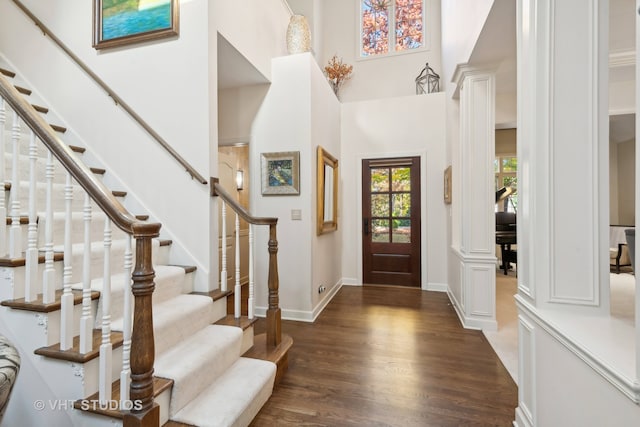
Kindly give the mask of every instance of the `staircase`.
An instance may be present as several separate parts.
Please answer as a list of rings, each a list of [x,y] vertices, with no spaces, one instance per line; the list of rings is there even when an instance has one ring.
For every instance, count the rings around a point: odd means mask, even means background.
[[[81,159],[86,148],[64,144],[66,130],[55,115],[25,86],[7,64],[0,61],[0,149],[4,155],[4,172],[0,164],[0,180],[5,180],[4,194],[0,194],[0,215],[6,216],[6,226],[0,227],[0,332],[10,336],[24,361],[16,386],[22,399],[14,398],[22,425],[41,425],[42,419],[63,419],[66,425],[98,426],[137,425],[247,426],[270,396],[275,383],[286,369],[290,337],[281,338],[277,290],[275,219],[254,218],[239,207],[238,214],[249,223],[271,227],[270,253],[268,333],[254,338],[252,318],[227,316],[227,299],[234,293],[218,290],[207,293],[193,293],[194,267],[171,265],[171,240],[158,238],[160,226],[143,213],[134,217],[125,210],[126,192],[107,190],[99,180],[109,172],[100,165],[84,165]],[[220,197],[235,210],[232,199],[214,181],[211,193]],[[34,401],[45,401],[41,412],[31,410]],[[19,120],[13,111],[27,115]],[[37,417],[24,420],[25,414]]]

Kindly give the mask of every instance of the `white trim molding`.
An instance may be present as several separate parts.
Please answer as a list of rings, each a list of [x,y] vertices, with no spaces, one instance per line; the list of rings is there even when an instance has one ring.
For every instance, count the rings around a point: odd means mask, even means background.
[[[541,315],[537,309],[527,301],[519,295],[515,295],[515,300],[519,312],[525,315],[527,319],[534,323],[534,329],[537,325],[558,342],[581,360],[594,371],[620,391],[627,397],[636,404],[640,404],[640,384],[637,380],[629,378],[621,373],[615,368],[598,357],[583,345],[564,332],[556,325]]]

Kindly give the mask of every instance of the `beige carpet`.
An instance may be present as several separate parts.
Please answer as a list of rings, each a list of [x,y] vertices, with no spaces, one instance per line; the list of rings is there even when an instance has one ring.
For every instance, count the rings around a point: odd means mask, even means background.
[[[514,271],[510,271],[506,277],[501,270],[496,272],[496,311],[498,326],[498,331],[485,331],[484,333],[496,353],[516,383],[518,383],[518,332],[517,313],[514,296],[517,292],[517,280]],[[626,322],[633,326],[635,317],[635,276],[627,272],[610,275],[610,285],[611,291],[610,298],[611,316]]]

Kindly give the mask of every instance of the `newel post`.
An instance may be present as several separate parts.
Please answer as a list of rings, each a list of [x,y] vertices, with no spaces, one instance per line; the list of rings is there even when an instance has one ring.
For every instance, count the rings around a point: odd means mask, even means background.
[[[152,311],[152,296],[155,286],[154,280],[155,274],[152,264],[152,238],[159,236],[160,224],[147,224],[141,223],[132,225],[133,235],[136,240],[136,248],[135,267],[132,277],[132,291],[134,298],[134,311],[131,356],[130,364],[131,372],[130,397],[133,409],[124,416],[124,427],[136,427],[159,426],[159,407],[153,400],[153,379],[155,351]]]
[[[268,245],[269,258],[268,286],[269,290],[268,307],[266,315],[267,325],[267,346],[278,346],[281,341],[281,311],[279,307],[279,297],[278,293],[279,283],[277,260],[278,244],[276,236],[276,224],[270,224],[270,233]]]

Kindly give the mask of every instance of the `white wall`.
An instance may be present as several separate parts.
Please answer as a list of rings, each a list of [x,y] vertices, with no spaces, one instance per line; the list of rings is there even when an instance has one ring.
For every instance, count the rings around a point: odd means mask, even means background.
[[[342,163],[341,170],[346,171],[342,176],[342,193],[340,199],[342,211],[350,214],[341,216],[343,232],[342,246],[343,250],[343,276],[345,283],[362,284],[361,175],[361,161],[365,158],[391,157],[411,155],[422,156],[421,170],[422,196],[422,288],[442,289],[443,284],[447,284],[447,243],[445,223],[447,210],[443,201],[443,174],[445,167],[445,93],[438,94],[418,95],[348,103],[342,106]]]
[[[241,143],[248,143],[250,139],[253,122],[258,111],[266,94],[269,89],[269,85],[252,85],[250,86],[242,86],[219,90],[218,95],[218,141],[219,145],[227,145]]]
[[[334,54],[342,58],[344,62],[354,66],[353,77],[345,83],[340,92],[340,97],[343,102],[347,102],[415,94],[415,78],[424,67],[427,61],[437,74],[442,71],[440,45],[440,0],[430,0],[427,15],[430,19],[426,29],[429,33],[430,41],[430,49],[416,52],[385,57],[360,59],[358,50],[359,0],[322,0],[323,32],[323,52],[318,56],[319,62],[323,67]]]
[[[337,155],[339,144],[339,104],[310,53],[274,58],[272,72],[272,84],[254,123],[250,149],[252,176],[252,188],[256,189],[253,193],[251,203],[252,210],[263,216],[278,217],[278,252],[280,287],[280,303],[283,318],[312,321],[320,299],[330,295],[333,287],[339,283],[340,273],[340,232],[317,237],[315,233],[316,228],[316,148],[319,143]],[[260,190],[261,152],[300,151],[300,196],[262,196]],[[267,295],[264,285],[256,288],[257,314],[263,312],[267,305]],[[256,257],[256,276],[266,278],[268,269],[267,259]],[[256,234],[256,246],[259,252],[266,247],[268,237],[265,229]],[[302,220],[292,220],[292,209],[301,209]],[[318,296],[317,288],[321,283],[329,289],[326,294]]]
[[[342,176],[352,173],[348,168],[342,167],[341,148],[341,111],[340,104],[317,64],[313,62],[310,67],[311,79],[311,138],[312,162],[311,166],[313,191],[311,232],[312,236],[312,269],[311,296],[314,318],[329,301],[331,296],[338,290],[341,284],[342,272],[342,236],[346,219],[353,216],[353,212],[345,209],[338,203],[338,229],[333,232],[317,235],[316,229],[317,223],[317,147],[321,146],[329,153],[338,159],[339,182],[338,198],[345,188],[340,182]],[[327,289],[321,294],[318,290],[321,285]]]
[[[537,426],[625,427],[637,425],[640,418],[640,406],[603,378],[620,375],[620,371],[609,365],[599,365],[597,370],[589,366],[591,353],[586,355],[558,329],[534,317],[519,312],[520,355],[519,406],[516,411],[516,427]],[[628,376],[622,385],[627,393],[632,382]]]
[[[214,2],[195,0],[180,3],[180,37],[98,52],[91,47],[92,2],[64,0],[55,3],[26,0],[25,4],[83,61],[109,85],[183,157],[206,179],[217,173],[217,31],[221,32],[248,61],[265,76],[270,76],[270,58],[286,52],[284,37],[290,11],[281,0],[271,0],[258,2],[222,0]],[[198,288],[216,286],[218,266],[213,242],[216,237],[217,210],[207,187],[192,180],[182,167],[151,139],[65,56],[8,0],[0,0],[0,50],[16,67],[62,119],[77,144],[87,146],[97,166],[106,166],[108,172],[105,181],[129,192],[125,205],[134,213],[148,213],[163,224],[162,233],[173,240],[172,262],[197,265],[196,282]],[[202,239],[204,229],[210,235],[210,239]],[[214,273],[209,284],[209,271]]]

